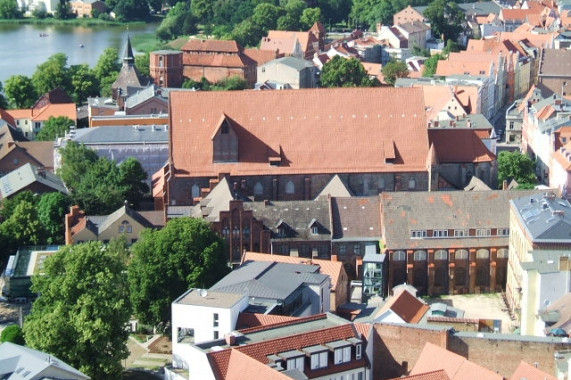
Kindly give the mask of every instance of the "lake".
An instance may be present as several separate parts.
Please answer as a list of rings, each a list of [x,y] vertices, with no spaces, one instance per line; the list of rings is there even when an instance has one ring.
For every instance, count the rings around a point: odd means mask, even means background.
[[[155,32],[157,24],[143,24],[135,26],[129,26],[129,30],[124,26],[105,26],[87,27],[63,25],[35,25],[13,24],[0,24],[0,73],[0,80],[3,84],[11,75],[25,75],[31,77],[39,64],[43,63],[52,55],[58,53],[65,53],[68,58],[68,65],[87,63],[92,67],[96,64],[100,56],[106,48],[111,47],[118,48],[121,59],[125,48],[127,35],[133,36],[138,34]]]

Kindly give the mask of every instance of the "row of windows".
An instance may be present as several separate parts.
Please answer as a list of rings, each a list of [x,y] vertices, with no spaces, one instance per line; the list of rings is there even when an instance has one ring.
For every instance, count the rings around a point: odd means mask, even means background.
[[[391,257],[392,261],[407,261],[407,255],[405,251],[395,251]],[[422,250],[414,251],[413,258],[414,261],[427,261],[427,251]],[[454,255],[455,260],[467,260],[469,256],[468,250],[461,249],[456,251]],[[448,252],[445,250],[438,250],[434,252],[434,260],[448,260]],[[489,259],[490,255],[489,250],[485,249],[480,249],[476,251],[476,259]],[[508,249],[503,248],[498,250],[497,254],[497,258],[508,258],[509,253]]]
[[[310,366],[311,370],[314,370],[328,367],[329,359],[329,351],[323,351],[311,354],[310,359]],[[346,347],[335,348],[333,352],[333,363],[336,365],[351,362],[352,358],[352,346],[344,346]],[[290,358],[286,360],[286,369],[289,370],[298,369],[303,372],[305,364],[305,356],[295,356],[297,357]],[[361,344],[355,344],[355,360],[360,360],[362,357],[362,348]]]
[[[468,237],[472,236],[483,237],[492,236],[492,229],[487,228],[483,229],[475,229],[475,235],[470,235],[470,229],[457,229],[453,230],[453,237]],[[436,238],[451,237],[450,230],[445,229],[441,230],[432,230],[432,237]],[[428,237],[428,230],[411,230],[411,238],[424,238]],[[497,228],[495,236],[509,236],[509,228]]]

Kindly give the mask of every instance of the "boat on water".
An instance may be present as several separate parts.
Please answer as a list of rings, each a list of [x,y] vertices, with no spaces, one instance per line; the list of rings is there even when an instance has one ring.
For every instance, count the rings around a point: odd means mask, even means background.
[[[39,33],[39,37],[46,37],[49,35],[46,33]]]
[[[79,44],[79,48],[84,48],[84,44]]]

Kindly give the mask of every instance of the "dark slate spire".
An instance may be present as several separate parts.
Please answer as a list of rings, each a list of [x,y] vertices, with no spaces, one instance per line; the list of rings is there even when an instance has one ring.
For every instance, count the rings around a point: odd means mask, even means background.
[[[127,40],[127,44],[123,60],[124,64],[133,65],[135,61],[133,52],[131,47],[130,38],[128,35]]]

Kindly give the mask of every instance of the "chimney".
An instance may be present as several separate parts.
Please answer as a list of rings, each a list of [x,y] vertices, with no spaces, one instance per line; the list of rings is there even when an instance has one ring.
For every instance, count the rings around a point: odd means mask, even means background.
[[[502,190],[507,190],[508,186],[508,184],[507,180],[503,180],[502,185]]]
[[[227,345],[232,346],[236,346],[236,337],[232,332],[230,333],[225,334],[225,340]]]
[[[333,254],[332,253],[330,261],[335,262],[339,261],[338,260],[338,256]]]

